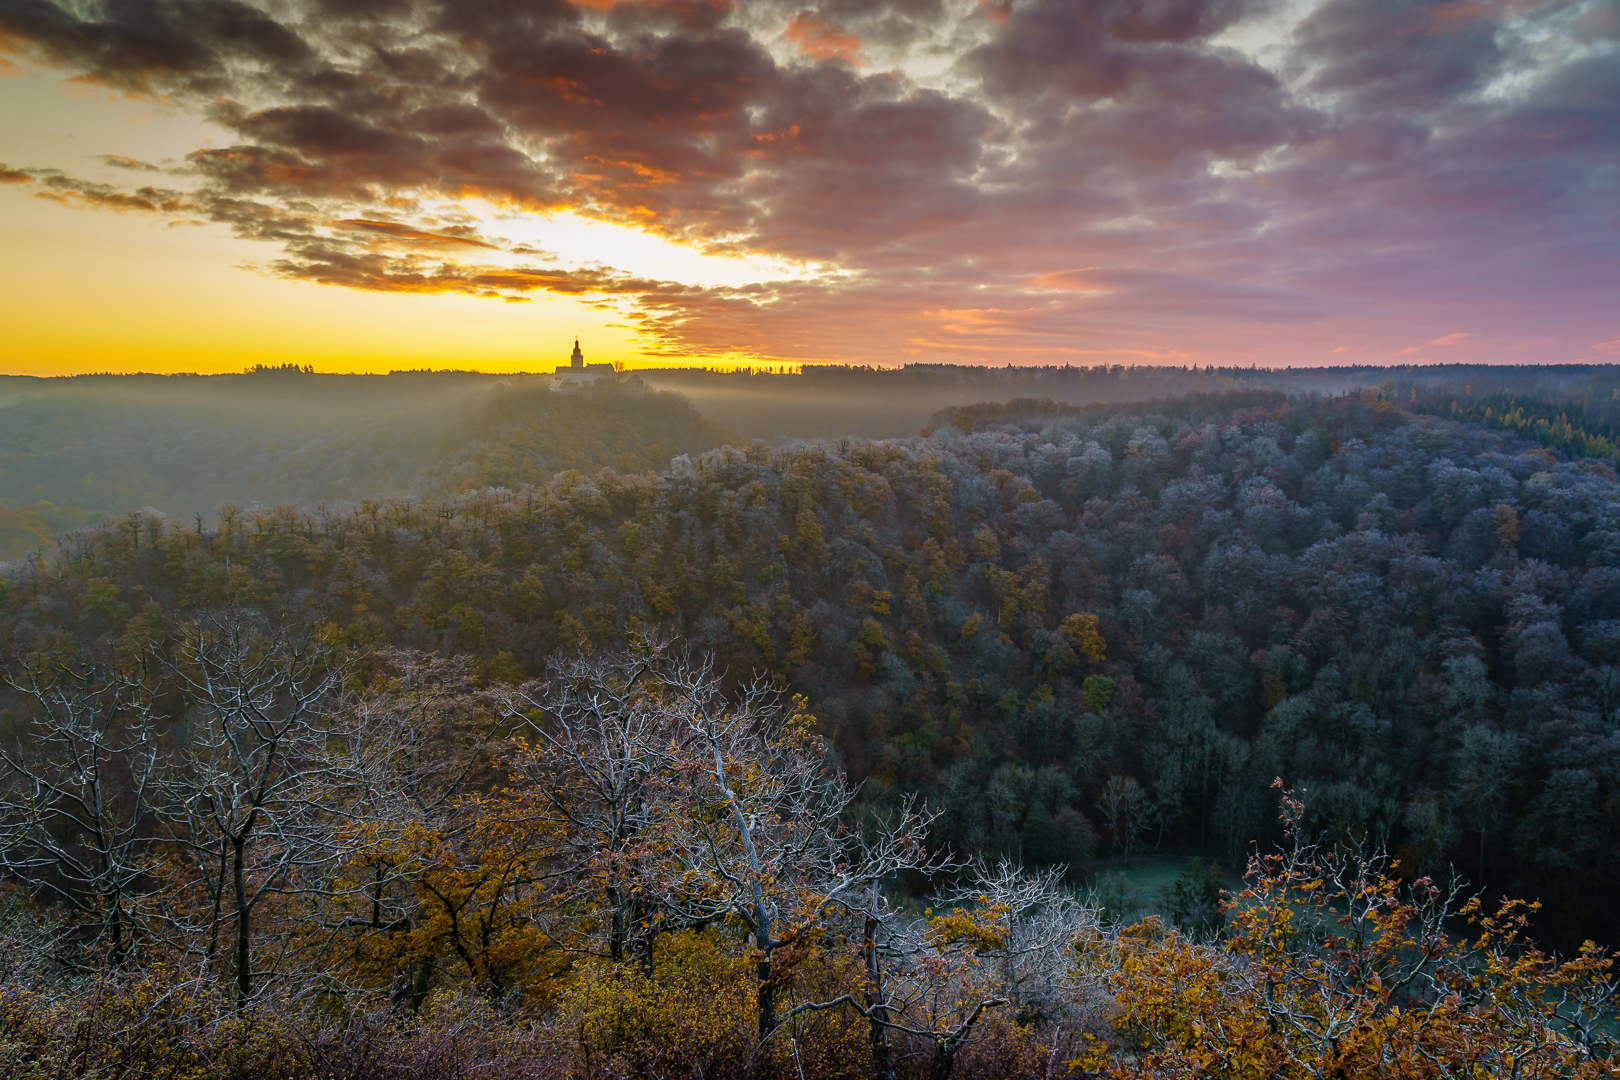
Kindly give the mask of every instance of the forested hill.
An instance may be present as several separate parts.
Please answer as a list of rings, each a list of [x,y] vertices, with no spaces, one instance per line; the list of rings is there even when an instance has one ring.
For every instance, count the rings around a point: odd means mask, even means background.
[[[925,438],[733,447],[676,459],[664,475],[567,472],[534,487],[494,469],[502,489],[368,504],[354,513],[238,512],[205,527],[137,515],[76,537],[53,562],[14,564],[0,588],[1,650],[131,648],[187,613],[235,602],[325,620],[348,646],[382,643],[479,657],[486,679],[511,680],[542,671],[548,657],[621,640],[627,625],[661,625],[739,674],[765,670],[805,696],[869,801],[918,790],[945,811],[934,831],[955,849],[1069,864],[1145,846],[1233,855],[1275,829],[1274,777],[1304,791],[1313,828],[1365,830],[1399,850],[1406,873],[1460,871],[1490,888],[1543,899],[1542,933],[1620,940],[1613,904],[1620,884],[1620,488],[1607,463],[1569,460],[1502,430],[1408,415],[1378,395],[1296,400],[1250,391],[1147,405],[1080,408],[1033,402],[945,414]]]
[[[564,468],[661,471],[675,454],[700,452],[746,438],[699,415],[687,400],[671,393],[558,395],[540,378],[503,379],[471,372],[401,372],[386,376],[328,376],[286,368],[229,376],[112,376],[49,380],[0,379],[0,559],[16,557],[77,526],[146,506],[180,518],[214,514],[221,506],[290,503],[310,508],[398,494],[542,481]]]
[[[938,410],[969,408],[980,402],[1043,397],[1076,406],[1248,389],[1335,393],[1379,388],[1408,410],[1504,426],[1574,454],[1614,459],[1620,413],[1620,366],[1487,367],[1475,365],[1266,369],[1157,366],[974,367],[914,364],[892,369],[822,366],[793,373],[654,369],[642,373],[658,394],[613,400],[548,396],[545,377],[454,371],[405,371],[382,375],[334,375],[288,366],[228,375],[92,375],[58,378],[0,377],[0,559],[17,557],[75,528],[144,508],[187,519],[234,504],[352,507],[363,499],[544,481],[561,469],[664,470],[673,455],[761,439],[911,436]]]

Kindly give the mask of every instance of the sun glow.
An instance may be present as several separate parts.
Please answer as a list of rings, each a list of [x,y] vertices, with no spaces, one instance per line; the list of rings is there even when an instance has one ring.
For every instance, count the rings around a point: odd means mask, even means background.
[[[89,371],[235,371],[249,364],[296,362],[331,371],[383,371],[417,366],[547,371],[564,361],[573,337],[583,338],[592,360],[640,365],[669,362],[647,356],[625,297],[581,291],[565,295],[535,287],[510,295],[521,303],[492,303],[485,297],[424,289],[357,291],[289,279],[276,273],[277,247],[234,237],[226,224],[140,212],[84,213],[81,199],[23,184],[0,184],[0,292],[4,297],[6,333],[0,343],[0,372],[49,375]],[[816,276],[818,268],[773,259],[716,252],[568,211],[542,215],[471,200],[420,198],[357,205],[320,223],[322,233],[363,239],[376,252],[406,253],[425,271],[451,260],[503,271],[531,271],[723,288]],[[1,76],[9,107],[0,111],[0,139],[8,169],[59,165],[92,182],[130,189],[146,184],[185,191],[195,186],[185,167],[187,153],[222,145],[217,129],[170,106],[63,84],[49,74],[26,69]],[[738,358],[692,357],[689,361],[736,363]]]
[[[508,250],[532,262],[537,258],[570,269],[604,267],[641,279],[711,287],[737,287],[769,281],[802,279],[818,276],[817,268],[759,256],[709,253],[694,245],[677,243],[650,232],[607,221],[593,219],[569,210],[546,216],[523,213],[496,213],[489,215],[485,229],[509,243]]]

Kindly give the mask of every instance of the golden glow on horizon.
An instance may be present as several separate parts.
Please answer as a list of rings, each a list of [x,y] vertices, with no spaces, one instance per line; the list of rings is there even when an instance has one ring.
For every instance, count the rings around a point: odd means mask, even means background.
[[[236,240],[224,224],[176,224],[154,216],[79,209],[36,197],[32,185],[0,183],[0,374],[54,375],[94,372],[233,372],[255,363],[308,363],[323,371],[381,372],[412,368],[469,368],[491,371],[548,371],[563,363],[577,335],[591,362],[618,362],[632,368],[678,364],[725,367],[758,366],[737,357],[648,357],[617,306],[537,291],[518,304],[452,294],[365,292],[279,278],[252,266],[280,256],[274,244]],[[86,178],[123,185],[183,186],[185,179],[110,167],[103,154],[170,165],[192,150],[217,143],[217,131],[200,120],[161,104],[119,98],[94,88],[68,85],[49,73],[27,70],[0,74],[0,162],[12,168],[59,167]],[[556,254],[549,266],[603,265],[637,277],[711,286],[804,276],[805,270],[772,261],[711,256],[654,235],[565,213],[546,218],[463,204],[483,232]],[[505,255],[500,262],[536,264],[536,257]]]
[[[606,313],[569,298],[538,293],[530,303],[509,304],[465,296],[361,292],[275,278],[241,266],[244,245],[220,226],[170,228],[143,217],[90,213],[4,192],[0,197],[0,230],[7,254],[0,262],[0,294],[5,296],[7,332],[0,348],[0,370],[13,374],[66,374],[90,371],[229,372],[254,363],[311,363],[319,370],[369,372],[418,367],[543,371],[565,362],[575,334],[587,342],[593,361],[642,361],[629,329],[613,326]]]

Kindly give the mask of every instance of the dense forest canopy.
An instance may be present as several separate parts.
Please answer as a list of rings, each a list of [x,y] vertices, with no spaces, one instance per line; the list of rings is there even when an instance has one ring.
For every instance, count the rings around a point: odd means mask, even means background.
[[[663,390],[555,394],[546,380],[444,372],[337,378],[287,366],[229,378],[32,383],[6,399],[0,578],[0,1069],[47,1075],[458,1077],[995,1080],[1067,1074],[1113,1077],[1611,1076],[1617,984],[1601,942],[1620,935],[1610,897],[1620,885],[1620,508],[1612,369],[965,370],[660,374],[755,440]]]
[[[622,643],[626,627],[661,627],[739,678],[758,672],[803,695],[870,806],[920,793],[942,812],[930,832],[939,845],[1048,867],[1151,848],[1239,857],[1251,841],[1275,839],[1274,777],[1309,792],[1307,827],[1327,835],[1359,830],[1399,851],[1408,872],[1448,873],[1544,901],[1543,935],[1613,939],[1620,795],[1620,500],[1609,463],[1570,459],[1510,432],[1404,412],[1412,394],[1396,390],[1325,398],[1252,390],[1114,407],[1026,401],[943,412],[924,437],[732,446],[676,457],[666,472],[566,471],[538,485],[496,463],[476,474],[501,485],[363,504],[353,512],[235,511],[201,525],[138,514],[73,538],[47,561],[13,564],[0,590],[6,652],[18,656],[51,641],[90,651],[125,648],[177,620],[227,604],[301,612],[351,648],[387,646],[476,658],[484,679],[512,683],[543,672],[549,659]]]

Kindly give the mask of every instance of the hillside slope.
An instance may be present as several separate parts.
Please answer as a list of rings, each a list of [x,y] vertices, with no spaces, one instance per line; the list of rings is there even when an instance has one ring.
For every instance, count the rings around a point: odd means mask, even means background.
[[[657,475],[563,473],[542,485],[377,503],[353,514],[316,517],[289,510],[246,514],[204,529],[141,517],[83,536],[49,571],[15,567],[0,597],[5,649],[66,633],[90,651],[131,643],[185,614],[230,602],[303,612],[355,647],[378,643],[477,657],[491,679],[540,673],[550,658],[620,640],[627,625],[661,625],[738,675],[763,671],[808,697],[846,766],[874,802],[917,791],[943,810],[936,837],[960,850],[1069,865],[1150,846],[1234,857],[1275,831],[1273,778],[1306,791],[1313,829],[1366,831],[1398,848],[1407,871],[1462,872],[1492,889],[1542,898],[1545,924],[1566,936],[1620,937],[1612,907],[1596,901],[1620,885],[1620,483],[1606,462],[1571,461],[1498,430],[1406,415],[1378,395],[1297,401],[1250,392],[1137,406],[1070,410],[1038,404],[946,415],[928,438],[710,450]]]

